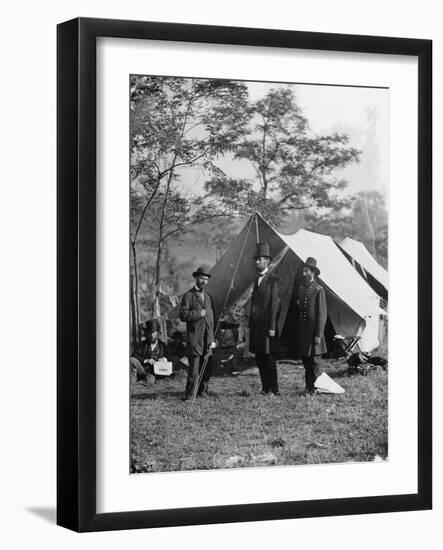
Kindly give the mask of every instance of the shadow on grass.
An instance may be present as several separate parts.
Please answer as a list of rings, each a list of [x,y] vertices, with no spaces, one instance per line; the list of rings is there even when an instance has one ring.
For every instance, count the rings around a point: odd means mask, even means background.
[[[161,388],[153,388],[159,390],[159,393],[153,393],[147,391],[143,393],[134,393],[132,396],[133,399],[138,400],[156,400],[160,398],[174,398],[179,399],[183,397],[185,391],[162,391]]]

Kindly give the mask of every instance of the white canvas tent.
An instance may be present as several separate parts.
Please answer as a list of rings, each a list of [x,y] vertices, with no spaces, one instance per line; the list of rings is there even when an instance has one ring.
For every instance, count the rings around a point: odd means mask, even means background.
[[[339,243],[339,247],[354,267],[367,281],[370,286],[376,291],[378,295],[387,300],[388,296],[389,279],[387,270],[382,267],[371,254],[363,243],[348,237]]]
[[[281,313],[279,319],[279,333],[283,330],[285,323],[291,321],[288,317],[288,312],[297,272],[308,256],[316,257],[321,273],[318,280],[325,288],[328,310],[328,317],[335,333],[345,337],[350,336],[360,336],[359,347],[362,351],[370,352],[378,346],[379,317],[382,312],[379,306],[380,298],[360,276],[344,256],[330,237],[301,229],[294,234],[288,236],[278,233],[256,213],[250,219],[226,252],[211,270],[211,278],[207,288],[213,297],[217,312],[228,312],[252,287],[255,275],[255,265],[253,258],[257,241],[269,242],[273,261],[270,266],[278,277],[281,299]],[[171,318],[178,317],[178,307],[169,314]]]
[[[378,339],[379,329],[379,316],[382,312],[379,306],[380,300],[377,295],[346,260],[340,252],[331,237],[301,229],[296,234],[288,236],[280,235],[294,253],[304,262],[309,255],[315,257],[321,270],[319,281],[325,286],[328,308],[328,315],[336,332],[344,336],[361,336],[359,347],[363,351],[371,351],[380,344]]]

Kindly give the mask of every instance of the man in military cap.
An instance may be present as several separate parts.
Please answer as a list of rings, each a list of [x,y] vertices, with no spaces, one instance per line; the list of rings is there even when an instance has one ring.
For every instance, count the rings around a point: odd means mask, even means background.
[[[165,359],[165,345],[158,337],[160,329],[160,325],[158,319],[149,319],[144,326],[144,333],[145,337],[142,341],[134,350],[131,356],[130,362],[131,366],[131,375],[133,381],[146,380],[148,374],[154,375],[154,362]]]
[[[212,369],[211,351],[215,346],[214,330],[215,318],[213,300],[211,296],[205,289],[210,277],[209,271],[203,267],[199,267],[193,274],[195,285],[183,295],[180,306],[180,319],[187,324],[187,354],[189,365],[188,376],[185,393],[185,399],[189,399],[196,392],[201,397],[208,393],[208,384]],[[196,385],[207,356],[207,362],[202,379],[196,391]]]
[[[258,276],[255,278],[251,300],[251,306],[249,320],[249,350],[255,354],[257,366],[259,370],[262,387],[261,394],[279,395],[275,355],[278,350],[278,344],[277,323],[280,305],[278,278],[268,271],[271,259],[269,243],[258,243],[256,248],[255,261]]]
[[[315,393],[315,382],[322,372],[322,369],[315,357],[327,352],[324,334],[324,329],[327,318],[327,308],[324,288],[315,279],[321,273],[317,266],[317,262],[314,258],[308,257],[302,268],[302,281],[296,292],[296,311],[295,344],[296,356],[302,359],[305,370],[306,391],[310,394]]]

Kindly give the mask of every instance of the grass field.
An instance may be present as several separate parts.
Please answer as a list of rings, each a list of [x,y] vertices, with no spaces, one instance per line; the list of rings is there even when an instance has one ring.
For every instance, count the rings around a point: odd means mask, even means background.
[[[132,434],[131,467],[133,472],[198,470],[258,466],[312,464],[353,461],[370,461],[377,457],[386,458],[388,437],[387,400],[387,372],[380,368],[369,372],[367,376],[346,376],[347,363],[323,361],[327,373],[347,391],[341,395],[318,395],[311,397],[304,395],[304,369],[296,365],[280,363],[278,369],[281,397],[260,396],[258,370],[254,367],[245,369],[236,376],[214,376],[210,382],[210,396],[203,399],[198,398],[190,415],[186,415],[188,403],[181,400],[186,380],[186,372],[175,373],[174,377],[145,385],[140,382],[133,385],[131,391],[131,430]]]

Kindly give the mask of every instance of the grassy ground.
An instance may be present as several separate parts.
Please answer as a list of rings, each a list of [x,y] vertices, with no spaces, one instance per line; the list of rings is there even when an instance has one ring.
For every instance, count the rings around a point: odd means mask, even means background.
[[[210,384],[210,396],[205,399],[197,399],[190,415],[186,415],[188,403],[181,400],[186,380],[186,372],[177,373],[174,378],[147,385],[138,382],[132,386],[131,413],[132,446],[131,453],[132,471],[140,472],[155,471],[170,471],[278,465],[312,464],[353,461],[371,461],[377,456],[387,457],[387,372],[380,368],[371,372],[366,376],[346,376],[346,363],[324,362],[327,373],[347,391],[341,395],[320,395],[309,397],[304,395],[304,369],[292,364],[280,364],[278,369],[281,397],[261,396],[258,373],[256,367],[248,368],[236,376],[212,377]]]

